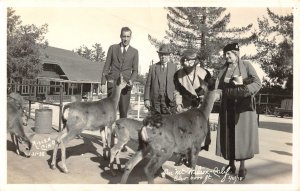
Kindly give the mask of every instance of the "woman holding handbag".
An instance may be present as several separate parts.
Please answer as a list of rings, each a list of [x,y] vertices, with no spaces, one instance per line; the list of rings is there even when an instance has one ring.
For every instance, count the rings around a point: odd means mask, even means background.
[[[258,125],[255,104],[255,94],[261,89],[261,82],[255,70],[249,61],[240,60],[239,50],[239,46],[236,42],[225,46],[223,50],[224,57],[226,61],[220,70],[218,77],[220,80],[219,88],[222,89],[222,95],[217,136],[216,151],[216,155],[220,156],[229,161],[229,163],[224,170],[234,174],[236,173],[235,161],[240,161],[240,165],[238,173],[239,180],[244,180],[248,171],[245,166],[245,160],[253,158],[254,154],[258,154],[259,150],[258,137]]]

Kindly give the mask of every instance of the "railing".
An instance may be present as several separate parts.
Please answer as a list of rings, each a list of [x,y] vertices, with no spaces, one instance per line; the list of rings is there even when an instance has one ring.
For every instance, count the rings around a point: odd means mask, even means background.
[[[263,114],[263,113],[267,115],[270,114],[275,114],[275,109],[276,107],[280,107],[281,103],[281,101],[284,99],[291,98],[293,97],[288,95],[284,95],[268,94],[263,93],[261,94],[257,94],[256,97],[257,111],[259,114]]]
[[[31,114],[31,104],[32,102],[36,102],[51,105],[60,107],[59,108],[59,131],[61,131],[61,120],[63,104],[63,85],[49,85],[31,84],[25,84],[11,83],[6,84],[9,86],[20,85],[20,86],[24,85],[29,86],[29,96],[28,96],[24,99],[27,99],[29,102],[29,117]],[[46,100],[42,101],[37,99],[36,96],[32,96],[32,87],[55,87],[60,89],[59,97],[59,104],[55,103],[51,102],[53,101]]]

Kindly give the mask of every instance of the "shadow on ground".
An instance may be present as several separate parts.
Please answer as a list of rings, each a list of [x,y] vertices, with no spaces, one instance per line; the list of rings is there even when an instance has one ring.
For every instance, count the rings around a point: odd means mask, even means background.
[[[68,147],[69,144],[67,144],[66,149],[66,161],[69,157],[74,156],[78,156],[90,153],[96,156],[95,158],[103,158],[103,156],[99,153],[98,153],[97,149],[94,144],[99,145],[102,147],[103,146],[102,142],[99,141],[100,137],[83,133],[80,134],[81,138],[75,138],[73,141],[77,139],[80,139],[84,142],[82,143],[74,146],[70,146]],[[62,171],[61,167],[57,165],[58,162],[61,161],[61,149],[59,148],[57,152],[56,164],[58,168],[61,172],[63,172]],[[51,165],[52,158],[53,152],[53,150],[50,150],[46,153],[50,156],[48,160],[47,161],[50,168]],[[94,160],[94,162],[99,162],[99,159],[98,161]]]
[[[292,124],[286,123],[273,122],[269,122],[261,121],[259,127],[260,128],[268,129],[273,130],[286,132],[291,133],[293,132],[293,128]]]

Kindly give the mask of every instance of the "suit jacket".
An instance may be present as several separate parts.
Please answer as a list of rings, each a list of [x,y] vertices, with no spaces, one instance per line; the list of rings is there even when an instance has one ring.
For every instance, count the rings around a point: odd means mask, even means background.
[[[144,100],[149,100],[153,103],[158,96],[159,94],[159,85],[161,78],[160,80],[159,75],[161,68],[161,63],[159,62],[150,67],[146,83],[145,88],[144,96]],[[175,89],[174,80],[173,82],[174,75],[176,71],[176,65],[170,62],[168,62],[167,65],[167,74],[166,81],[167,79],[166,86],[166,91],[168,98],[172,101],[174,100],[174,96],[173,96]]]
[[[137,75],[138,71],[138,50],[134,48],[129,45],[129,46],[126,53],[124,57],[123,57],[121,49],[121,43],[117,44],[115,44],[110,46],[108,50],[106,61],[103,70],[101,84],[105,84],[107,79],[117,80],[121,72],[123,74],[124,80],[128,82],[129,80],[134,81]]]
[[[189,108],[190,106],[195,107],[199,105],[201,100],[200,96],[204,95],[206,89],[202,86],[205,85],[204,81],[208,82],[208,81],[211,77],[210,73],[206,70],[200,67],[201,66],[196,66],[194,70],[193,71],[195,76],[194,83],[191,82],[188,76],[185,72],[184,69],[181,69],[176,72],[174,76],[174,82],[176,90],[174,94],[175,94],[175,99],[176,105],[182,104],[184,108]]]

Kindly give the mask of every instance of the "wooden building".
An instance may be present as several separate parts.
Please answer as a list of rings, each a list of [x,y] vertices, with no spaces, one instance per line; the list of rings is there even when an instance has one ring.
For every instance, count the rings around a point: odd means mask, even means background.
[[[81,100],[85,96],[90,97],[94,96],[98,96],[100,92],[100,88],[101,78],[104,63],[96,63],[82,57],[71,51],[63,49],[52,47],[48,47],[41,50],[41,57],[43,64],[43,71],[38,75],[37,79],[31,80],[23,80],[21,86],[12,86],[13,90],[21,93],[21,95],[26,96],[36,97],[38,99],[45,99],[48,101],[55,101],[59,100],[60,94],[60,89],[58,86],[52,87],[50,85],[62,85],[63,99],[65,101],[71,101],[71,96],[77,100]],[[48,86],[30,86],[30,84],[35,84],[46,85]]]

